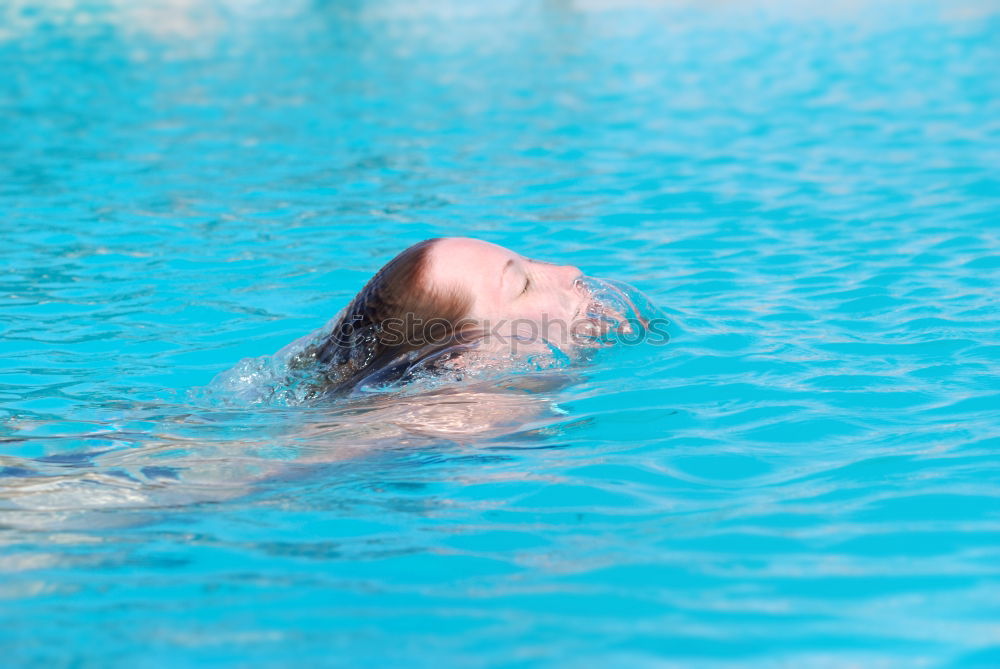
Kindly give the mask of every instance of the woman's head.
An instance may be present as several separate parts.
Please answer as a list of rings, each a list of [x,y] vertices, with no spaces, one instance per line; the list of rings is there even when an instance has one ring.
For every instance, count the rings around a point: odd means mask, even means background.
[[[572,342],[572,326],[587,304],[587,295],[578,280],[582,273],[576,268],[531,260],[500,246],[469,238],[443,238],[423,241],[403,251],[377,272],[346,308],[336,326],[314,353],[319,361],[337,368],[338,385],[352,386],[369,373],[396,362],[411,363],[439,351],[475,341],[494,349],[512,345],[525,346],[550,344],[567,348]]]
[[[448,238],[437,240],[430,250],[426,270],[427,283],[439,290],[461,291],[468,299],[467,318],[492,336],[502,339],[512,336],[519,337],[522,342],[529,339],[545,339],[559,346],[567,344],[568,325],[579,315],[586,301],[586,294],[577,280],[583,275],[576,267],[549,263],[527,258],[501,246],[470,238]]]

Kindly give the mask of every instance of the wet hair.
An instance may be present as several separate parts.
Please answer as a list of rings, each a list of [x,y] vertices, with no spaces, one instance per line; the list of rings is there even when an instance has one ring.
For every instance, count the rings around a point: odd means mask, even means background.
[[[327,382],[327,392],[347,393],[363,381],[374,379],[381,384],[401,379],[416,364],[468,346],[476,338],[471,322],[467,317],[472,301],[471,296],[459,288],[443,291],[427,284],[426,274],[430,251],[438,238],[419,242],[401,252],[378,271],[352,300],[328,336],[303,353],[318,363]]]

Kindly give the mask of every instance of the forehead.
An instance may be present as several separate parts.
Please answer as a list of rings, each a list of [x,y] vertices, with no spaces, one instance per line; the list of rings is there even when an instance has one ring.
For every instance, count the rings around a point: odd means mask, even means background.
[[[460,237],[441,238],[434,246],[434,252],[444,255],[476,256],[481,258],[496,257],[494,258],[510,257],[515,255],[512,251],[496,244],[477,239]]]
[[[429,269],[436,278],[445,278],[445,274],[454,273],[455,269],[474,270],[463,278],[469,278],[473,275],[488,274],[502,270],[508,261],[518,257],[515,253],[501,246],[480,240],[465,238],[444,238],[436,243],[429,254]]]
[[[426,271],[426,277],[432,285],[440,287],[461,286],[479,293],[492,291],[498,283],[502,272],[508,261],[520,257],[513,252],[501,246],[478,240],[466,238],[445,238],[437,242],[429,253]]]

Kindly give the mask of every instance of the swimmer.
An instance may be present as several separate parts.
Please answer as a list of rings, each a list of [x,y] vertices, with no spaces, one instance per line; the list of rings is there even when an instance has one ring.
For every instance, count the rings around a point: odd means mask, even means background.
[[[485,440],[508,439],[546,429],[566,419],[547,392],[564,385],[570,377],[558,367],[543,374],[502,375],[513,370],[521,356],[544,355],[572,363],[580,353],[613,342],[612,334],[630,332],[631,323],[646,323],[634,299],[641,296],[627,287],[583,276],[579,268],[534,260],[488,242],[465,238],[429,239],[407,248],[381,268],[328,326],[271,356],[245,361],[219,376],[211,385],[244,407],[283,396],[285,404],[309,404],[320,410],[303,413],[288,430],[261,440],[218,440],[160,434],[160,441],[87,455],[87,465],[70,472],[39,461],[11,461],[8,466],[27,473],[0,481],[0,523],[61,522],[79,512],[108,508],[143,508],[230,499],[251,493],[261,481],[301,475],[303,468],[361,458],[379,449],[418,448],[444,443],[480,445]],[[484,378],[474,373],[483,369],[501,373]],[[269,457],[261,451],[284,451],[282,458]],[[44,514],[37,517],[20,514],[27,508]],[[410,383],[440,379],[446,383]]]
[[[383,385],[404,377],[413,369],[463,368],[463,354],[501,354],[560,353],[567,356],[613,330],[630,331],[621,309],[598,302],[579,268],[526,258],[504,247],[471,238],[442,238],[423,241],[404,250],[374,275],[335,321],[327,335],[309,345],[295,359],[291,366],[300,368],[312,362],[318,363],[328,392],[341,395],[366,385]]]

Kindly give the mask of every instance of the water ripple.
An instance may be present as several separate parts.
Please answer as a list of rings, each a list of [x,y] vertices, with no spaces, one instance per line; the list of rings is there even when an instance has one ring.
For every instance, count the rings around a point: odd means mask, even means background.
[[[997,666],[1000,547],[1000,336],[1000,261],[996,7],[981,2],[793,3],[495,2],[262,3],[83,0],[44,4],[12,0],[0,6],[0,209],[0,619],[0,643],[14,664],[129,663],[167,656],[178,663],[328,664],[636,666]],[[242,359],[268,355],[326,323],[381,263],[411,241],[454,234],[476,236],[637,285],[669,314],[671,343],[619,348],[503,404],[492,394],[493,420],[475,435],[447,432],[448,401],[294,407],[243,406],[197,390]]]

